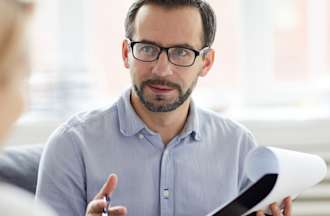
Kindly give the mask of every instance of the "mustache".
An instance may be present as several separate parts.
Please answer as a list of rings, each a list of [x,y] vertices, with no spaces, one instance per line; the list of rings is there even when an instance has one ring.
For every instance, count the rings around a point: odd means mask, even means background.
[[[142,82],[141,86],[144,87],[146,85],[162,85],[167,86],[171,88],[175,88],[176,89],[181,90],[181,89],[180,85],[176,84],[176,83],[165,80],[157,79],[148,79],[150,80],[146,80]]]

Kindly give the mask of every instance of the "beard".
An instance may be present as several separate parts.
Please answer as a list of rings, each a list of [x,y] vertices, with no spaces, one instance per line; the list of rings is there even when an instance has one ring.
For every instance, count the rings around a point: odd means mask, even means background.
[[[196,78],[186,91],[183,91],[180,85],[177,84],[172,82],[160,79],[150,79],[143,81],[138,87],[138,85],[134,83],[133,86],[135,91],[143,105],[150,111],[153,112],[168,112],[172,111],[176,109],[184,103],[190,96],[197,82],[197,76]],[[178,91],[178,96],[175,100],[170,102],[166,102],[166,96],[159,94],[161,95],[155,95],[155,97],[154,98],[150,98],[146,96],[145,91],[145,87],[148,85],[163,85],[174,89]],[[154,99],[157,102],[153,102]]]

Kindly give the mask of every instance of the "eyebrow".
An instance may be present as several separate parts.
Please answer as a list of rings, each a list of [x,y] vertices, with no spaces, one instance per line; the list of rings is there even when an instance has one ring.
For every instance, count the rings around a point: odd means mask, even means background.
[[[180,47],[187,48],[195,50],[199,50],[195,48],[189,44],[185,43],[182,44],[178,44],[167,46],[164,48],[173,47]],[[159,45],[159,44],[153,41],[142,39],[144,40],[137,41],[139,42],[148,43],[163,47],[164,46]]]

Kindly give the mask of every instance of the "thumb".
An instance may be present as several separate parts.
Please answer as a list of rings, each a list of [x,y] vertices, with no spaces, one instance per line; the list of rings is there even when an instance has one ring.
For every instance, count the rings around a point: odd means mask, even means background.
[[[96,195],[94,199],[100,199],[104,197],[105,196],[111,196],[111,195],[116,188],[118,182],[118,178],[116,174],[111,174],[107,179],[107,180],[104,184],[101,189]]]

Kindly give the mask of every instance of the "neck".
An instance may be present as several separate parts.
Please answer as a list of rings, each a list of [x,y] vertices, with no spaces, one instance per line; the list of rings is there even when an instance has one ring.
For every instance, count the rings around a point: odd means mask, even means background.
[[[141,102],[137,95],[133,91],[131,94],[131,102],[133,107],[135,111],[148,127],[150,129],[155,132],[160,134],[162,140],[165,145],[169,143],[173,138],[181,132],[185,124],[188,114],[189,109],[190,101],[189,99],[176,109],[170,112],[152,112],[147,109]]]

